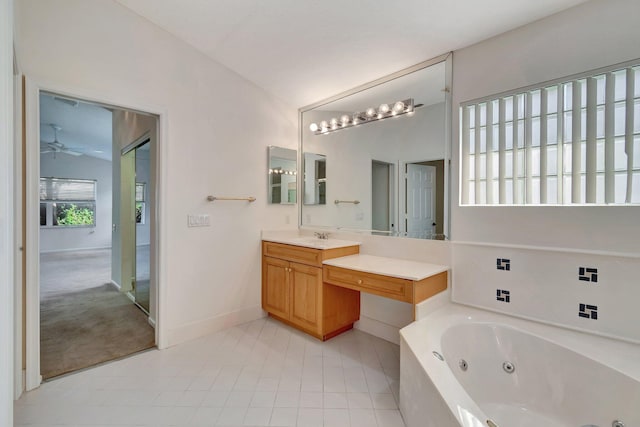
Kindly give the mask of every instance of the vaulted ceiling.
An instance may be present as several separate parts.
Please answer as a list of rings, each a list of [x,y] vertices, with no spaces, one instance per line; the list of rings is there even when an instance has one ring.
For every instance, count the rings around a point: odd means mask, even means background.
[[[301,107],[450,51],[462,48],[582,3],[587,0],[413,0],[392,1],[369,0],[114,0],[159,26],[293,107]],[[111,160],[111,112],[101,106],[82,102],[70,102],[62,98],[43,94],[41,101],[41,131],[43,151],[48,153],[55,138],[52,124],[59,126],[58,140],[66,149],[106,160]],[[433,82],[437,87],[443,86],[442,82]]]
[[[294,108],[303,106],[447,52],[462,48],[579,4],[586,0],[404,0],[400,1],[364,0],[116,0],[254,83],[282,99]]]

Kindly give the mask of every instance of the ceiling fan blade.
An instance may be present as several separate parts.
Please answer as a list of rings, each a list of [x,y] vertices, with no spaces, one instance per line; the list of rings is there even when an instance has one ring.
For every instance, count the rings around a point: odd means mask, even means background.
[[[68,149],[62,149],[61,152],[74,156],[79,156],[83,155],[83,153],[76,151],[75,151]]]

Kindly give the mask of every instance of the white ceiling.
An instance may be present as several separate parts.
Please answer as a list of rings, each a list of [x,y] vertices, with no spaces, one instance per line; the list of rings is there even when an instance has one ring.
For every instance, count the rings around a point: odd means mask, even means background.
[[[112,155],[112,111],[96,104],[67,99],[43,93],[40,97],[40,124],[41,150],[49,151],[46,143],[54,141],[54,131],[50,124],[58,125],[61,129],[57,133],[58,142],[62,143],[68,149],[89,156],[111,161]],[[56,153],[57,156],[70,154]],[[50,152],[49,157],[54,155]]]
[[[282,99],[293,107],[301,107],[444,53],[464,47],[576,5],[587,0],[419,0],[386,1],[378,0],[116,0],[254,83]]]

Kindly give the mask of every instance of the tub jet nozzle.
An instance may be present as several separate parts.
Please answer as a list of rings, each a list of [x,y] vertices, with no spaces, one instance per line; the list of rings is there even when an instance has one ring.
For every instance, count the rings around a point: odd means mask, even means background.
[[[503,369],[505,372],[510,374],[514,372],[515,371],[515,367],[511,362],[507,361],[506,360],[503,364]]]

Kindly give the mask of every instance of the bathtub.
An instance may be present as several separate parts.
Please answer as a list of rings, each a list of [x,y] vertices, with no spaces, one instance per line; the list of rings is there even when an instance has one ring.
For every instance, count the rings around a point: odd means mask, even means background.
[[[640,427],[640,345],[611,339],[502,315],[457,304],[449,304],[401,330],[400,385],[400,409],[407,427],[596,427]],[[630,320],[640,323],[634,315]]]

